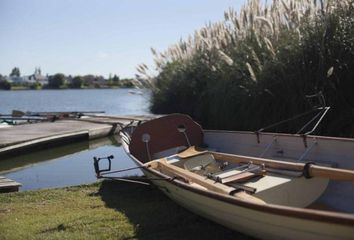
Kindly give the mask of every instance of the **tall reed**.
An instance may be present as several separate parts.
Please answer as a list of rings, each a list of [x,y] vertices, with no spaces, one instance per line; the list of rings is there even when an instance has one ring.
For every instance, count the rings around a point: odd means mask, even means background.
[[[258,0],[250,0],[237,12],[231,8],[224,12],[224,20],[216,23],[210,23],[187,38],[160,53],[152,49],[157,75],[154,77],[146,64],[138,65],[139,78],[143,84],[147,85],[153,89],[152,112],[159,113],[181,112],[189,114],[208,128],[247,130],[255,130],[268,124],[307,110],[311,107],[305,96],[322,90],[328,103],[332,108],[331,113],[319,130],[318,134],[341,136],[354,136],[354,130],[354,60],[354,6],[352,0],[333,1],[303,0],[273,0],[271,4],[265,6]],[[296,122],[274,130],[294,132],[303,122]]]

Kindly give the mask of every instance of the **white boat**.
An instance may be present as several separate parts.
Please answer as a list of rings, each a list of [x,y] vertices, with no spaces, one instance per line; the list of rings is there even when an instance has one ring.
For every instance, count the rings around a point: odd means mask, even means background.
[[[128,92],[131,94],[137,95],[141,95],[144,93],[142,91],[136,90],[129,90]]]
[[[180,114],[172,114],[126,128],[121,134],[123,145],[128,154],[142,169],[144,173],[160,190],[177,203],[193,212],[224,226],[254,237],[262,239],[354,239],[354,139],[300,135],[204,130],[188,116]]]

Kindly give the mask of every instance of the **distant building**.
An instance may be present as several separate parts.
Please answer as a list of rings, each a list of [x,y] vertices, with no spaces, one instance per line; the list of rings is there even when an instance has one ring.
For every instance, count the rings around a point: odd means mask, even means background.
[[[48,76],[45,76],[41,74],[41,72],[40,68],[35,68],[35,73],[27,76],[23,76],[23,81],[22,83],[32,84],[37,83],[44,85],[48,84]]]
[[[42,85],[44,85],[48,84],[48,76],[45,76],[41,74],[41,70],[38,66],[38,68],[35,68],[35,70],[34,74],[29,75],[25,76],[4,76],[4,79],[9,82],[13,84],[31,84],[38,83]]]
[[[32,84],[36,82],[33,76],[34,75],[30,75],[28,76],[23,76],[24,82],[29,83],[27,84]]]
[[[15,84],[21,84],[25,83],[25,81],[23,77],[13,76],[6,76],[5,79],[9,82]]]
[[[42,85],[48,84],[48,76],[46,76],[42,75],[41,70],[39,67],[34,69],[36,70],[35,71],[33,75],[31,75],[31,81],[34,81],[41,84]]]

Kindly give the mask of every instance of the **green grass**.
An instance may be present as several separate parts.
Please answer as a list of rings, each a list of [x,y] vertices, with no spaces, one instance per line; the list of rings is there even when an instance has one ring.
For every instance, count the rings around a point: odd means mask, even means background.
[[[12,85],[11,90],[27,90],[30,88],[26,86],[13,86]]]
[[[66,188],[3,194],[0,195],[0,239],[124,239],[246,239],[251,239],[242,234],[232,231],[193,214],[174,203],[155,188],[149,186],[119,182],[105,181],[101,183]]]

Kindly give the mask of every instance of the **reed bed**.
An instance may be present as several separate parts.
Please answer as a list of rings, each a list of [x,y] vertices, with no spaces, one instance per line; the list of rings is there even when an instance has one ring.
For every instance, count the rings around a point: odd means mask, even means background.
[[[331,1],[307,0],[273,0],[271,4],[264,4],[258,0],[250,0],[237,12],[231,8],[225,11],[223,21],[208,24],[161,53],[151,48],[155,64],[151,69],[144,64],[138,65],[140,84],[150,87],[153,91],[151,110],[155,113],[183,112],[189,114],[208,128],[221,129],[256,130],[270,123],[278,121],[308,110],[312,107],[306,96],[320,92],[325,96],[326,104],[333,107],[316,134],[354,137],[354,44],[354,0]],[[273,131],[296,132],[304,120],[284,125]]]

